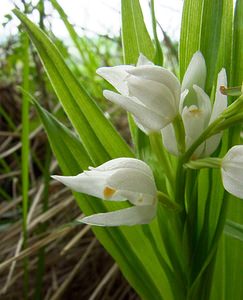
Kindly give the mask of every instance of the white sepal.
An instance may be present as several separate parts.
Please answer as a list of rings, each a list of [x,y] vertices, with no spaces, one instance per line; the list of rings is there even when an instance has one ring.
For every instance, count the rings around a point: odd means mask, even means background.
[[[147,59],[144,55],[140,54],[136,67],[127,65],[112,67],[106,67],[98,69],[97,72],[100,75],[113,85],[120,94],[109,91],[104,91],[105,98],[121,106],[133,115],[135,121],[140,129],[147,133],[159,131],[168,124],[172,122],[179,113],[180,91],[180,84],[177,78],[169,71],[161,67],[155,65]]]
[[[209,123],[211,124],[227,107],[227,96],[222,94],[220,90],[220,87],[223,86],[227,87],[227,77],[225,69],[224,68],[219,72],[218,76],[217,83],[215,98],[215,99],[211,116],[210,121]]]
[[[96,70],[96,73],[101,76],[117,89],[117,91],[124,95],[128,95],[128,90],[126,81],[126,77],[130,74],[127,73],[127,71],[136,67],[129,65],[119,65],[121,66],[109,67],[103,67]]]
[[[136,67],[137,66],[148,65],[154,65],[152,61],[151,63],[150,59],[149,61],[146,56],[145,56],[141,53],[140,53],[137,63]]]
[[[169,124],[161,130],[163,143],[164,146],[168,151],[169,152],[177,156],[179,155],[179,151],[178,150],[176,138],[173,126],[172,124]]]
[[[142,125],[146,130],[146,132],[151,132],[158,131],[165,126],[170,122],[170,120],[167,116],[165,117],[159,114],[147,107],[136,99],[132,97],[127,97],[111,91],[105,90],[103,93],[105,98],[116,104],[120,105],[122,107],[133,114],[136,119],[136,121]]]
[[[194,84],[204,89],[205,82],[206,78],[206,66],[204,58],[201,52],[197,51],[193,56],[188,66],[183,78],[181,90],[183,91],[186,89],[191,90]]]
[[[131,75],[141,78],[157,82],[162,84],[166,86],[169,88],[175,99],[178,103],[179,104],[181,89],[180,87],[180,83],[176,76],[173,73],[166,69],[162,67],[154,65],[154,66],[145,65],[140,67],[139,67],[128,70],[127,72]]]
[[[90,216],[88,216],[80,220],[79,221],[83,223],[98,226],[123,226],[121,225],[131,226],[139,224],[146,224],[148,223],[155,217],[156,213],[156,206],[152,205],[154,206],[148,205],[150,206],[135,206],[116,211],[104,213],[95,214]]]

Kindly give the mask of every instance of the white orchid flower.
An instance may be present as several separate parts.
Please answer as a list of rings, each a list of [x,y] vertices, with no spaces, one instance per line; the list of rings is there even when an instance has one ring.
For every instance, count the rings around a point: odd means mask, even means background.
[[[237,197],[242,198],[243,198],[243,145],[238,145],[233,147],[229,150],[225,156],[222,161],[221,168],[222,179],[224,188],[230,193]]]
[[[96,168],[89,167],[89,170],[82,173],[76,176],[51,176],[55,179],[61,182],[75,191],[83,193],[106,200],[113,201],[123,201],[127,200],[134,206],[116,211],[96,214],[86,217],[81,220],[83,223],[100,226],[113,226],[126,225],[145,224],[150,222],[156,214],[157,200],[157,191],[152,171],[147,164],[137,159],[129,158],[119,158],[108,161]]]
[[[112,67],[105,67],[97,69],[97,73],[114,86],[119,93],[106,90],[104,92],[104,97],[113,102],[121,106],[132,114],[136,123],[140,129],[147,133],[158,131],[173,121],[179,112],[180,92],[180,85],[179,81],[174,74],[164,68],[155,65],[140,53],[137,66],[123,65]]]
[[[182,82],[182,95],[180,105],[180,110],[185,130],[185,135],[186,151],[203,132],[223,111],[227,106],[227,96],[220,93],[220,86],[226,86],[227,82],[226,73],[224,69],[219,72],[218,76],[215,99],[213,107],[212,107],[210,99],[203,89],[204,87],[206,75],[206,67],[204,59],[200,52],[196,52],[192,58]],[[194,160],[196,158],[208,156],[215,151],[219,144],[222,134],[220,133],[209,138],[197,148],[193,155]],[[168,151],[176,155],[180,154],[177,147],[177,142],[172,124],[170,124],[162,129],[163,142]]]

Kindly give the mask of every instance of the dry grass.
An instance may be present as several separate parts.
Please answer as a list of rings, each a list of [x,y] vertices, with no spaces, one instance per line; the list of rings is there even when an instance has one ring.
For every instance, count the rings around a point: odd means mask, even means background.
[[[88,225],[72,226],[62,226],[80,217],[80,212],[73,198],[67,190],[56,183],[51,183],[51,187],[50,207],[47,212],[42,213],[41,204],[43,185],[38,185],[38,188],[32,193],[35,195],[32,203],[35,207],[29,211],[28,220],[29,236],[27,249],[21,250],[22,241],[21,230],[22,232],[21,220],[17,219],[12,225],[8,225],[0,234],[0,238],[1,242],[0,247],[1,258],[0,273],[1,299],[22,299],[23,273],[23,257],[29,256],[30,285],[29,294],[30,299],[34,294],[37,269],[38,256],[39,250],[45,248],[45,273],[43,277],[43,290],[42,299],[68,299],[82,299],[136,299],[136,296],[121,275],[116,264],[112,260],[95,238]],[[3,219],[15,214],[17,210],[17,205],[21,202],[21,198],[15,200],[15,203],[4,203],[1,205],[0,216]],[[38,226],[44,222],[47,222],[48,228],[45,233],[38,234]]]

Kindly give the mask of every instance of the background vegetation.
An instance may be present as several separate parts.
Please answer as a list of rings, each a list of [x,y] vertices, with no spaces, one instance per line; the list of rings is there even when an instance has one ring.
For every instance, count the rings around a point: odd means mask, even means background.
[[[38,299],[116,299],[139,299],[136,294],[122,276],[116,264],[100,245],[90,230],[90,226],[65,226],[80,216],[80,210],[69,190],[50,179],[50,174],[59,172],[41,123],[34,108],[29,102],[26,95],[21,92],[21,87],[35,97],[41,105],[50,111],[70,129],[69,122],[55,95],[35,49],[19,24],[18,33],[4,37],[0,42],[0,200],[0,275],[1,299],[21,299],[25,298]],[[70,37],[67,44],[53,35],[51,29],[52,16],[46,14],[45,6],[49,0],[39,0],[35,6],[31,1],[15,1],[15,6],[28,14],[35,13],[39,27],[50,36],[79,82],[83,83],[88,91],[105,113],[106,117],[110,118],[127,142],[131,143],[125,112],[103,100],[102,91],[108,84],[94,73],[99,66],[112,66],[122,63],[122,49],[120,36],[114,37],[96,35],[91,38],[77,35],[64,12],[55,0],[50,1],[53,7],[58,13],[65,25]],[[163,47],[166,65],[175,72],[178,72],[178,63],[177,46],[164,31]],[[12,22],[13,14],[9,14],[0,22],[4,27]]]

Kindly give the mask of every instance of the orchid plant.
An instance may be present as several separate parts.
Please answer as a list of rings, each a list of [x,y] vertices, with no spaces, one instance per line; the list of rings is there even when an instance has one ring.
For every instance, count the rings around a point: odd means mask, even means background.
[[[91,224],[98,239],[117,262],[124,275],[142,299],[170,300],[193,299],[242,299],[243,291],[238,276],[243,275],[238,266],[242,263],[242,227],[243,204],[239,198],[243,198],[243,147],[241,137],[243,98],[241,89],[243,74],[241,51],[243,40],[242,23],[243,17],[242,0],[237,0],[233,17],[233,1],[185,1],[182,20],[180,47],[180,72],[179,76],[163,66],[163,52],[158,40],[154,4],[151,0],[152,21],[155,45],[149,36],[138,0],[122,0],[122,34],[124,58],[125,63],[118,66],[103,66],[96,71],[117,90],[104,90],[104,98],[127,110],[134,147],[128,146],[86,92],[69,69],[55,46],[46,35],[25,16],[16,9],[15,13],[24,25],[38,51],[56,93],[80,139],[33,100],[47,133],[52,147],[64,175],[51,176],[71,188],[81,209],[87,215],[77,223]],[[233,271],[236,276],[229,276]]]

